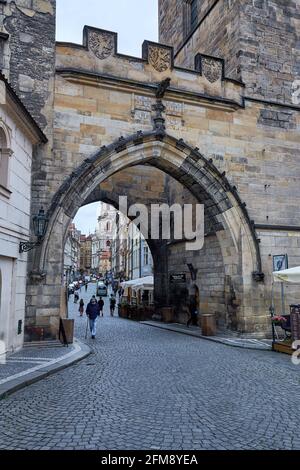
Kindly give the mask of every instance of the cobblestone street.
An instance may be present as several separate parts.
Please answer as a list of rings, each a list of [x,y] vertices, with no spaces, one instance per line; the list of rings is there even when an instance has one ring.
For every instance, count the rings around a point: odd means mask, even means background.
[[[299,423],[300,419],[299,392],[300,388],[299,367],[293,366],[288,356],[265,351],[253,351],[235,348],[151,327],[109,316],[108,311],[108,299],[106,299],[106,315],[99,320],[96,340],[86,339],[93,349],[93,354],[78,364],[12,395],[0,402],[0,449],[159,449],[300,449]],[[87,319],[78,317],[78,305],[69,303],[76,320],[77,337],[84,339]],[[80,293],[87,299],[94,293],[95,287],[91,285],[87,294]]]

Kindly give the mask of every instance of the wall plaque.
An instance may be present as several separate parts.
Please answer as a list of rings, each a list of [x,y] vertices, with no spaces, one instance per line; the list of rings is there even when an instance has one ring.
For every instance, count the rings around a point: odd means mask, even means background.
[[[186,283],[186,274],[184,273],[178,273],[174,274],[171,274],[170,277],[170,283],[173,284]]]

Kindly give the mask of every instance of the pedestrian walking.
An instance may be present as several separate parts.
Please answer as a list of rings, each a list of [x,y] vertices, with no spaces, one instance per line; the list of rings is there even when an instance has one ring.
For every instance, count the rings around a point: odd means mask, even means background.
[[[77,292],[75,292],[74,297],[74,303],[78,303],[79,299],[79,296]]]
[[[89,319],[89,323],[91,335],[91,339],[95,339],[96,335],[97,318],[99,317],[100,313],[100,308],[97,302],[96,298],[93,297],[87,306],[86,311],[86,313]]]
[[[98,302],[98,303],[100,310],[100,316],[102,316],[103,318],[104,314],[103,312],[104,306],[104,302],[101,296]]]
[[[110,313],[113,318],[114,314],[116,304],[116,300],[113,294],[111,294],[110,301]]]
[[[193,297],[190,299],[189,308],[190,317],[187,323],[187,327],[189,327],[191,324],[197,326],[198,324],[198,311],[196,297]]]
[[[85,292],[87,292],[88,288],[88,283],[86,283],[85,286]]]
[[[124,291],[124,290],[122,286],[120,286],[118,292],[119,298],[120,300],[123,295]]]
[[[81,299],[79,305],[79,312],[81,317],[83,316],[84,312],[84,305],[85,307],[84,301],[85,300]]]

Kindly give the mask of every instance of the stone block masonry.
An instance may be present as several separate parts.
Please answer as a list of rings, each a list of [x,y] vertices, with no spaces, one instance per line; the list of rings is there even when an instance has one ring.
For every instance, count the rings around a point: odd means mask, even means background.
[[[198,1],[198,14],[199,26],[192,32],[184,33],[185,2],[174,0],[160,0],[160,41],[175,47],[175,63],[193,69],[195,56],[198,52],[224,58],[226,62],[226,73],[232,77],[241,79],[246,85],[246,94],[252,97],[292,104],[292,86],[295,79],[300,77],[300,71],[299,67],[300,59],[299,43],[300,37],[300,23],[299,2],[292,0],[230,0],[214,0]]]
[[[8,33],[7,47],[9,51],[9,60],[3,70],[13,87],[41,128],[45,129],[51,121],[51,107],[46,106],[51,100],[54,82],[55,54],[55,0],[17,0],[13,2],[8,2],[2,8],[4,15],[0,17],[0,31]]]

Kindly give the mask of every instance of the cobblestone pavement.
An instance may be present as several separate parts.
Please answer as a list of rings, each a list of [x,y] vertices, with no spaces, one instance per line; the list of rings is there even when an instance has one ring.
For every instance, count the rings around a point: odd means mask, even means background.
[[[158,329],[110,316],[106,314],[100,321],[96,340],[86,340],[94,349],[93,355],[76,365],[16,393],[0,402],[0,449],[7,449],[181,449],[185,450],[204,449],[300,449],[299,423],[300,419],[299,393],[300,389],[300,367],[293,366],[289,357],[271,352],[238,349],[168,331]],[[77,334],[81,339],[85,336],[86,318],[78,318],[78,305],[71,304],[71,308],[76,318]],[[87,297],[92,295],[94,287],[90,287]]]

